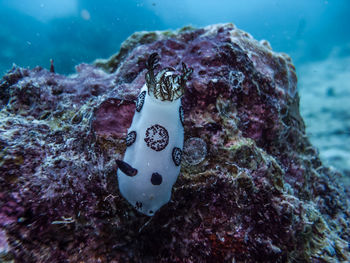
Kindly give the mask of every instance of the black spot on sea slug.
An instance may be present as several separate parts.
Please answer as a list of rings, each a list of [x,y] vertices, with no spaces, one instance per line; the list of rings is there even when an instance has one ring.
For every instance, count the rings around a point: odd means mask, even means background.
[[[141,209],[143,205],[142,202],[137,201],[135,205],[137,209]]]
[[[136,104],[136,111],[139,112],[140,112],[144,104],[146,93],[146,91],[144,91],[140,93],[137,99]]]
[[[184,125],[184,111],[182,106],[180,106],[179,109],[179,117],[182,125]]]
[[[132,145],[136,140],[137,133],[135,132],[137,131],[133,131],[129,132],[126,138],[126,144],[128,147]]]
[[[162,176],[158,173],[153,173],[151,177],[151,183],[154,185],[160,185],[162,182]]]
[[[118,166],[118,167],[122,172],[128,176],[132,177],[136,175],[138,173],[137,169],[133,168],[132,166],[125,162],[120,160],[116,160],[116,162]]]
[[[180,148],[176,147],[174,147],[172,153],[172,158],[174,162],[175,165],[178,166],[180,165],[182,156],[182,150]]]
[[[144,139],[147,145],[147,146],[156,151],[160,151],[164,149],[168,145],[169,139],[169,135],[167,130],[162,126],[158,124],[155,124],[148,128],[147,129],[145,135],[145,139]]]

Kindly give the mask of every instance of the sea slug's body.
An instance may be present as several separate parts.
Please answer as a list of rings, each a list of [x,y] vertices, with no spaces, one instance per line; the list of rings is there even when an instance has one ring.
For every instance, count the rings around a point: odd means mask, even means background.
[[[183,123],[183,110],[181,104],[181,97],[183,93],[185,82],[192,71],[183,64],[182,72],[181,76],[174,74],[173,70],[168,68],[164,69],[154,76],[154,70],[157,60],[157,56],[154,52],[150,57],[147,64],[148,72],[146,75],[146,83],[141,90],[137,100],[135,114],[126,139],[127,149],[125,153],[123,161],[117,160],[118,168],[118,178],[120,191],[124,198],[139,211],[147,215],[151,216],[162,206],[170,200],[172,187],[176,180],[179,174],[184,136]]]

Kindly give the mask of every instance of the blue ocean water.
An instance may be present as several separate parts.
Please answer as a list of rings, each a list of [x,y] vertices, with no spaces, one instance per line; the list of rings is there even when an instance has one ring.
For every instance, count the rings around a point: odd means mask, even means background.
[[[105,0],[101,1],[89,0],[0,0],[0,73],[4,74],[14,63],[23,67],[34,67],[38,65],[49,68],[50,59],[54,59],[56,73],[69,74],[74,72],[74,66],[82,62],[91,62],[97,58],[107,58],[118,51],[121,43],[134,31],[176,29],[188,25],[200,27],[210,24],[232,22],[239,28],[248,32],[255,38],[268,40],[274,51],[289,53],[297,67],[301,99],[301,110],[307,124],[307,131],[313,143],[319,148],[323,159],[350,176],[350,145],[350,121],[350,116],[346,107],[350,104],[349,81],[350,43],[350,0],[283,0],[221,0],[217,1],[205,0]]]
[[[222,0],[218,1],[202,0],[144,0],[105,0],[101,1],[87,0],[0,0],[0,72],[4,73],[14,63],[26,67],[32,67],[37,65],[48,66],[50,58],[54,59],[57,72],[66,74],[74,71],[74,65],[80,62],[90,62],[97,58],[107,57],[117,52],[122,41],[135,31],[175,29],[188,25],[199,27],[216,23],[230,22],[253,35],[257,39],[267,39],[275,51],[282,51],[290,54],[297,65],[302,62],[325,58],[336,46],[344,49],[341,51],[350,55],[350,46],[342,47],[350,42],[349,14],[350,8],[350,0],[335,0],[331,1],[317,0],[306,1],[302,0],[248,0],[244,1],[234,0]]]

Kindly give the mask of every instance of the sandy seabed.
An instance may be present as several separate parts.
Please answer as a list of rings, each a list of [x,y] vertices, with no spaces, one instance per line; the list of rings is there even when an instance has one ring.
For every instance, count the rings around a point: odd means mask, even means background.
[[[344,174],[343,180],[345,185],[350,186],[350,56],[343,58],[331,57],[325,60],[306,64],[297,68],[299,88],[301,100],[301,113],[305,121],[307,133],[313,145],[319,149],[321,158],[326,165],[330,165],[339,170]]]

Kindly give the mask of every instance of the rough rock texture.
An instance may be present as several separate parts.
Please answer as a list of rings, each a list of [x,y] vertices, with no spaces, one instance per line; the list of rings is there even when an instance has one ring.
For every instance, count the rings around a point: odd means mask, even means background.
[[[82,64],[77,67],[77,74],[69,77],[61,76],[40,68],[26,69],[15,67],[4,76],[0,85],[0,255],[2,261],[31,262],[308,262],[340,262],[349,260],[349,196],[337,182],[339,174],[321,163],[316,151],[306,137],[304,124],[300,115],[295,70],[288,55],[274,53],[266,41],[259,42],[231,24],[215,25],[200,29],[185,28],[175,32],[138,32],[125,41],[119,53],[108,60],[95,62],[95,66]],[[115,158],[121,159],[126,147],[124,139],[135,109],[135,99],[144,82],[145,62],[152,52],[159,52],[161,67],[177,65],[182,61],[193,68],[194,72],[182,99],[185,112],[185,146],[181,174],[173,190],[172,201],[150,218],[137,213],[119,194],[116,176]]]

